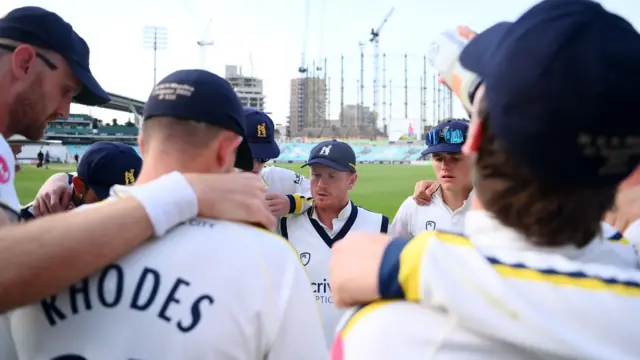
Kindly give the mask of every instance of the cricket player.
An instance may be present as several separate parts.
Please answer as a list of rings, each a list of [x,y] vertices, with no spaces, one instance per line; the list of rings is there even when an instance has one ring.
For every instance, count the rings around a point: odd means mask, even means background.
[[[319,143],[311,150],[308,160],[303,166],[310,166],[311,192],[314,200],[313,205],[306,213],[281,219],[279,230],[283,237],[287,238],[296,250],[311,279],[311,287],[321,310],[325,335],[328,346],[332,343],[336,326],[343,311],[334,306],[328,276],[328,266],[332,246],[353,230],[365,230],[386,233],[389,221],[386,216],[371,212],[354,204],[349,198],[349,191],[354,188],[357,180],[356,156],[351,146],[343,142],[333,140]]]
[[[449,120],[440,124],[428,132],[426,141],[428,148],[421,153],[425,156],[429,156],[440,187],[430,198],[429,204],[425,206],[419,206],[411,195],[401,205],[394,218],[388,232],[390,236],[408,236],[412,237],[425,230],[446,230],[461,233],[464,228],[464,218],[471,206],[470,198],[473,190],[471,175],[471,160],[462,154],[462,147],[467,137],[468,123],[464,121]]]
[[[194,218],[177,226],[156,241],[147,243],[132,253],[63,291],[9,314],[12,336],[19,359],[217,359],[258,360],[327,359],[327,353],[316,303],[308,284],[308,278],[295,252],[287,242],[277,235],[257,227],[235,222]],[[225,173],[233,171],[235,163],[247,171],[253,163],[248,144],[243,139],[245,132],[242,106],[230,84],[219,76],[203,70],[181,70],[168,75],[155,86],[145,105],[143,131],[139,144],[144,160],[144,167],[135,186],[116,186],[111,191],[115,198],[125,197],[137,187],[173,171],[189,171],[207,173]],[[96,208],[108,206],[108,201],[90,206]]]
[[[108,197],[110,188],[115,185],[132,185],[139,174],[142,166],[142,159],[132,147],[121,143],[101,141],[91,145],[84,154],[78,166],[78,172],[67,174],[70,197],[69,209],[102,201]],[[34,219],[33,202],[22,208],[21,215],[23,219]]]
[[[275,166],[264,166],[269,160],[276,159],[280,154],[280,149],[275,140],[275,127],[273,121],[265,112],[250,108],[245,108],[244,112],[247,125],[245,135],[251,149],[253,157],[253,168],[252,172],[260,176],[267,189],[266,199],[274,216],[279,217],[289,214],[299,214],[305,211],[311,206],[310,185],[309,180],[303,176],[291,170]]]
[[[439,231],[425,232],[412,239],[359,234],[341,244],[346,248],[359,241],[360,257],[381,259],[374,285],[383,298],[404,298],[412,302],[375,302],[348,314],[334,345],[332,359],[396,359],[453,358],[476,359],[636,359],[640,351],[640,325],[627,317],[640,311],[640,272],[620,261],[628,255],[605,239],[599,238],[600,220],[613,204],[618,184],[634,170],[640,160],[640,123],[610,119],[629,119],[637,110],[633,90],[640,79],[640,36],[626,20],[603,9],[598,3],[583,0],[541,1],[513,23],[500,23],[473,38],[460,57],[463,66],[479,75],[483,83],[474,94],[472,120],[464,152],[474,156],[475,187],[474,210],[468,213],[465,225],[467,237]],[[361,293],[371,291],[370,267],[358,274],[361,267],[336,245],[332,262],[332,285],[343,287],[345,278],[357,278]]]

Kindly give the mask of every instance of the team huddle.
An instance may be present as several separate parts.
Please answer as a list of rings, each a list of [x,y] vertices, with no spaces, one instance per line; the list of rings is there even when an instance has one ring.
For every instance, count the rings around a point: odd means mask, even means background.
[[[243,107],[229,82],[205,70],[178,70],[156,83],[145,104],[138,154],[126,144],[95,142],[79,160],[77,173],[52,175],[33,202],[21,207],[14,188],[15,159],[4,137],[0,141],[0,239],[31,240],[47,249],[47,240],[61,231],[42,232],[60,222],[74,225],[65,230],[68,239],[85,238],[92,246],[66,246],[57,267],[41,265],[52,256],[29,256],[39,277],[45,269],[54,285],[33,280],[22,298],[2,307],[0,319],[0,360],[192,359],[295,360],[480,359],[635,359],[640,353],[640,327],[628,317],[640,311],[639,221],[623,229],[607,223],[612,209],[623,213],[628,188],[637,188],[640,128],[636,121],[608,121],[637,113],[634,91],[640,78],[640,35],[623,19],[589,0],[542,1],[512,23],[500,23],[479,34],[462,27],[458,32],[470,40],[460,55],[460,64],[479,77],[468,94],[470,119],[449,119],[427,133],[425,155],[430,159],[438,181],[421,181],[392,219],[354,204],[348,194],[358,184],[358,158],[349,144],[335,139],[316,144],[303,166],[309,168],[309,176],[266,164],[280,155],[271,118],[262,111]],[[6,38],[14,64],[28,63],[21,71],[63,68],[79,84],[74,99],[91,106],[109,101],[88,70],[88,46],[59,16],[37,7],[15,9],[0,20],[0,46]],[[50,38],[53,28],[74,40],[66,49]],[[255,207],[240,213],[246,193],[260,195]],[[60,66],[41,59],[48,48],[61,55]],[[0,70],[20,74],[18,69],[0,56]],[[82,269],[71,275],[60,276],[58,266]],[[4,284],[0,297],[21,292]],[[247,187],[235,189],[229,178]],[[67,110],[71,97],[60,100]]]

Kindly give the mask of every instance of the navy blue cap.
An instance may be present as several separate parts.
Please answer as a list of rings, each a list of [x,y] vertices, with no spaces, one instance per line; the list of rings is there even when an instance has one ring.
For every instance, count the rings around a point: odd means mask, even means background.
[[[428,147],[422,152],[422,156],[433,153],[457,153],[462,152],[462,148],[466,138],[469,126],[467,122],[454,120],[450,120],[439,124],[427,133],[426,144]]]
[[[267,159],[276,159],[280,154],[280,149],[278,145],[275,141],[275,127],[273,121],[265,112],[250,108],[245,108],[244,113],[246,125],[246,131],[245,135],[250,147],[254,158]]]
[[[308,161],[301,167],[317,164],[324,165],[339,171],[356,173],[356,157],[355,153],[349,144],[335,140],[330,140],[319,143],[311,150]]]
[[[130,185],[134,183],[140,173],[142,165],[142,159],[132,147],[121,143],[109,142],[102,141],[92,144],[87,151],[83,154],[78,166],[78,175],[97,195],[101,199],[106,199],[109,195],[110,188],[115,185]]]
[[[616,184],[632,172],[640,160],[640,121],[636,121],[638,97],[637,92],[640,76],[640,36],[629,22],[618,16],[608,12],[598,3],[586,0],[545,0],[534,6],[513,23],[500,23],[477,35],[465,48],[460,57],[462,65],[482,78],[486,86],[485,95],[493,131],[514,158],[542,178],[555,183],[594,186]]]
[[[75,32],[70,24],[66,22],[57,14],[39,7],[29,6],[15,9],[0,19],[0,37],[31,45],[52,51],[62,56],[67,62],[72,72],[83,85],[81,91],[74,99],[77,103],[90,106],[103,105],[110,101],[109,95],[102,88],[92,74],[89,65],[90,52],[87,43]]]
[[[245,137],[245,124],[243,107],[235,92],[229,82],[215,74],[204,70],[193,69],[191,70],[179,70],[162,79],[154,88],[144,107],[144,120],[148,121],[154,117],[164,116],[204,123],[231,131],[243,137],[243,140],[238,149],[235,167],[244,170],[249,171],[253,169],[253,160],[249,146]]]

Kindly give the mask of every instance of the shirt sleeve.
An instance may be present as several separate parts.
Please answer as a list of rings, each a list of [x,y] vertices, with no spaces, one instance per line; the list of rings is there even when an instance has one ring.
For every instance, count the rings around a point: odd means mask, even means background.
[[[624,238],[626,238],[630,243],[640,247],[640,220],[637,220],[631,224],[625,231],[624,234]]]
[[[290,191],[287,195],[290,205],[289,214],[300,214],[307,210],[312,204],[312,200],[310,188],[310,181],[305,177],[300,174],[288,169],[278,168],[283,177],[285,182],[290,185]]]
[[[428,243],[434,235],[435,231],[424,231],[412,239],[409,237],[396,237],[388,244],[383,256],[379,272],[379,277],[378,281],[379,291],[382,299],[404,299],[412,301],[421,301],[422,297],[421,290],[421,264],[426,252]]]
[[[16,218],[21,207],[20,204],[15,187],[15,156],[10,147],[3,137],[0,136],[0,210],[6,213],[10,219]]]
[[[289,360],[294,359],[317,360],[327,360],[328,354],[319,309],[310,287],[310,281],[294,249],[292,249],[291,267],[283,282],[288,282],[288,292],[282,294],[280,304],[283,314],[277,327],[276,334],[267,358],[269,360]]]
[[[426,354],[434,344],[427,339],[438,337],[431,334],[435,332],[443,333],[443,321],[434,317],[425,316],[428,310],[418,304],[404,301],[377,301],[347,312],[343,318],[343,324],[339,328],[331,350],[330,360],[369,360],[392,359],[415,359],[417,354]],[[424,324],[430,324],[425,328]],[[469,347],[476,350],[473,346]]]
[[[389,236],[412,236],[411,229],[411,224],[410,219],[411,215],[411,211],[413,199],[409,197],[402,203],[394,217],[388,232]]]
[[[18,360],[14,342],[11,335],[11,331],[9,319],[7,314],[2,314],[4,315],[0,315],[0,359],[5,360]]]
[[[601,229],[603,237],[611,241],[624,243],[628,244],[629,243],[626,237],[616,229],[616,228],[605,222],[601,222]]]

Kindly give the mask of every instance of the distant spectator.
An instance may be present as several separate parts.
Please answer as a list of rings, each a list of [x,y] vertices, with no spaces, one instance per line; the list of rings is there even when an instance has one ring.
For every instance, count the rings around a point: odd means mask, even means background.
[[[20,171],[20,166],[18,163],[17,155],[22,152],[22,144],[15,143],[11,143],[10,146],[13,153],[15,157],[16,162],[15,163],[15,170],[16,172]]]
[[[37,166],[37,168],[39,168],[43,166],[44,158],[44,153],[42,152],[42,148],[41,148],[38,153],[37,156],[38,161]]]

